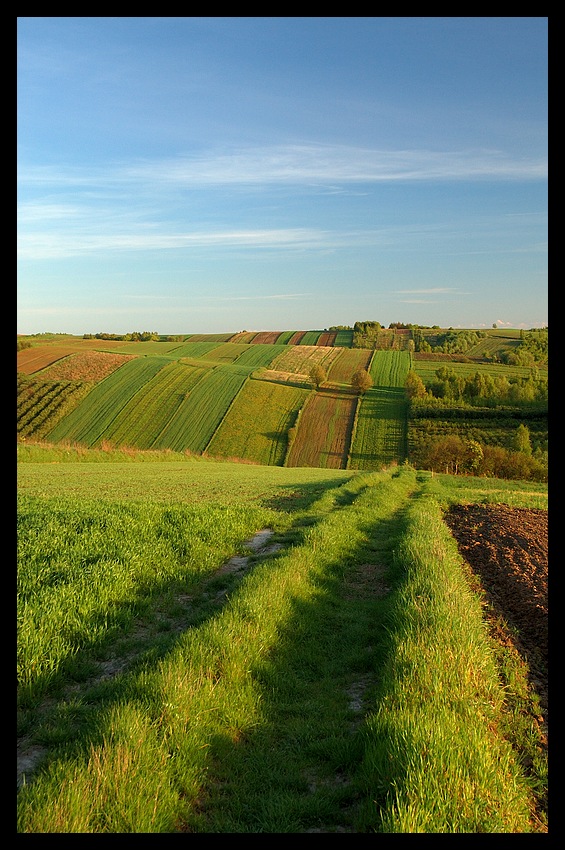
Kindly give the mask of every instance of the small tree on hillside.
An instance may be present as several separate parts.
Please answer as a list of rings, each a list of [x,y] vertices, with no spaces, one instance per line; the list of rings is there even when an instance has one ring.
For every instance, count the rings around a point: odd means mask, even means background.
[[[354,390],[362,395],[373,386],[373,381],[369,373],[364,369],[359,369],[353,374],[351,382]]]
[[[518,427],[514,435],[512,442],[512,448],[516,451],[521,452],[526,455],[532,455],[532,448],[529,427],[521,423]]]
[[[318,389],[322,383],[324,383],[327,379],[327,374],[323,367],[317,364],[311,368],[310,373],[310,377],[316,388]]]
[[[415,371],[411,370],[408,374],[405,384],[405,388],[409,399],[416,398],[421,398],[425,397],[427,393],[425,384],[420,377]]]

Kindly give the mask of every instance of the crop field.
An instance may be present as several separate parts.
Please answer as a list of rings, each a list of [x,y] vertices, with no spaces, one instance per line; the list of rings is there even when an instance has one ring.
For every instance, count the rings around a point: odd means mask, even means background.
[[[502,417],[493,411],[492,416],[476,416],[468,415],[449,419],[440,417],[428,418],[410,418],[408,426],[408,445],[409,457],[416,463],[421,457],[421,449],[432,441],[449,436],[457,436],[466,440],[474,440],[485,446],[501,446],[511,450],[516,433],[517,420],[510,416]],[[538,419],[528,418],[527,423],[532,446],[546,446],[548,441],[548,428],[547,417]]]
[[[273,344],[277,343],[278,339],[281,334],[281,331],[277,331],[275,332],[258,332],[253,338],[253,344]]]
[[[343,470],[254,466],[167,454],[138,462],[118,452],[25,446],[18,449],[18,832],[31,834],[396,833],[547,833],[547,756],[538,703],[525,665],[501,625],[489,627],[486,593],[479,593],[443,516],[451,503],[493,503],[533,512],[547,510],[547,486],[424,474],[405,466],[370,474]],[[262,533],[274,545],[254,543]]]
[[[231,336],[229,340],[231,342],[236,342],[242,344],[250,344],[254,339],[257,335],[257,332],[252,332],[242,331]]]
[[[170,362],[165,358],[151,357],[153,358],[135,358],[127,362],[95,386],[81,404],[77,407],[47,435],[54,442],[64,440],[80,442],[87,446],[97,445],[105,436],[105,432],[119,413],[122,407],[162,368]]]
[[[283,466],[287,449],[289,429],[293,426],[298,413],[309,394],[309,390],[258,380],[249,380],[245,384],[208,445],[206,454],[215,457],[246,460],[261,464]]]
[[[266,343],[259,345],[251,345],[243,351],[237,360],[237,364],[254,368],[269,367],[273,360],[284,350],[282,346],[278,344],[271,344]]]
[[[202,359],[208,361],[213,361],[216,363],[232,363],[240,357],[250,346],[231,342],[227,342],[219,345],[202,354]]]
[[[354,372],[360,369],[368,370],[372,355],[371,351],[360,349],[340,349],[339,356],[331,362],[328,374],[328,380],[333,383],[345,383],[350,384]]]
[[[176,411],[153,444],[153,448],[166,448],[177,451],[203,452],[236,396],[253,370],[226,364],[217,367],[204,374],[195,386],[182,401]]]
[[[144,449],[152,448],[166,428],[187,395],[208,371],[204,366],[189,366],[177,361],[172,361],[161,369],[142,386],[129,402],[124,405],[105,432],[104,439],[118,446],[122,445]]]
[[[357,413],[353,439],[351,447],[348,469],[378,469],[395,462],[401,462],[407,458],[407,401],[404,389],[404,383],[410,367],[410,353],[401,351],[376,351],[373,356],[369,371],[374,382],[374,386],[362,396]]]
[[[285,466],[312,466],[330,469],[344,469],[346,465],[357,401],[354,396],[327,390],[312,393],[303,408],[296,429],[296,435],[293,441],[285,462]]]
[[[404,388],[407,375],[411,367],[411,358],[409,352],[382,351],[378,351],[374,353],[369,370],[375,384],[382,387]]]
[[[483,339],[482,339],[474,345],[467,349],[466,356],[473,357],[483,357],[488,358],[499,351],[501,342],[500,337],[488,337]],[[505,339],[505,349],[516,348],[519,346],[520,342],[519,338],[515,339]]]
[[[17,429],[18,437],[24,439],[33,434],[37,439],[41,439],[50,431],[52,427],[80,403],[90,390],[90,385],[82,382],[60,380],[56,381],[46,381],[37,379],[19,374],[18,379],[17,410]]]
[[[40,379],[51,380],[69,380],[74,381],[78,380],[96,383],[109,375],[126,362],[136,355],[114,353],[92,350],[73,354],[59,360],[41,371]]]
[[[281,354],[272,361],[271,365],[271,369],[276,371],[292,373],[307,378],[311,370],[314,365],[319,365],[328,370],[333,362],[340,355],[340,350],[335,348],[309,345],[305,346],[291,346],[282,349]]]
[[[17,371],[26,374],[33,374],[70,355],[75,353],[76,349],[68,345],[54,345],[50,346],[32,347],[17,352]]]
[[[443,366],[463,377],[470,377],[476,373],[490,375],[495,378],[498,374],[509,379],[519,378],[527,378],[531,372],[530,367],[520,366],[514,366],[492,363],[487,364],[471,362],[467,363],[452,361],[448,362],[422,359],[413,359],[413,369],[425,383],[436,380],[436,371]],[[544,368],[540,368],[541,373]]]
[[[279,336],[276,342],[280,345],[285,345],[290,343],[290,341],[294,336],[296,332],[294,331],[283,331]]]
[[[336,332],[322,332],[316,342],[317,345],[326,346],[331,346],[335,345],[335,341],[337,334]]]
[[[333,345],[347,348],[351,347],[353,342],[353,330],[338,330],[334,344]]]
[[[404,383],[410,364],[425,382],[435,381],[437,368],[443,364],[462,377],[480,373],[511,378],[529,378],[531,368],[491,363],[445,361],[453,355],[430,355],[429,359],[393,348],[379,351],[319,344],[352,332],[281,332],[243,332],[233,335],[193,335],[185,342],[122,342],[115,340],[69,339],[66,356],[60,357],[62,341],[55,337],[18,353],[34,352],[29,368],[48,383],[42,388],[39,380],[31,387],[18,382],[18,437],[77,442],[89,447],[108,441],[117,446],[199,452],[206,450],[248,376],[286,388],[286,394],[271,388],[248,388],[241,398],[247,400],[238,428],[248,421],[250,433],[234,437],[237,405],[213,445],[218,455],[261,463],[280,462],[281,446],[299,434],[294,456],[304,441],[296,425],[293,388],[304,392],[312,389],[311,369],[319,364],[328,374],[322,389],[350,393],[351,376],[360,367],[370,371],[374,386],[359,399],[350,435],[348,468],[378,470],[384,465],[420,456],[421,445],[427,440],[456,433],[485,445],[511,447],[516,421],[499,415],[487,423],[485,411],[453,415],[413,411],[407,435],[407,411]],[[266,440],[260,426],[267,415],[260,402],[254,415],[247,404],[252,395],[273,399],[275,420]],[[532,420],[535,411],[528,411],[532,443],[547,454],[547,428],[542,415],[539,423]],[[317,447],[310,453],[323,466],[328,464],[328,450]],[[286,417],[277,409],[286,397],[292,402]],[[56,354],[57,360],[36,373],[44,353],[47,361]],[[277,335],[278,343],[256,343],[256,339]],[[320,416],[333,417],[329,410],[320,410]],[[309,334],[318,344],[305,344]],[[342,419],[349,422],[349,411]]]
[[[317,345],[319,340],[322,333],[321,331],[306,331],[301,337],[299,343],[301,345]]]
[[[195,343],[198,342],[210,342],[221,343],[230,341],[234,335],[230,333],[223,333],[221,334],[193,334],[187,335],[185,342]]]
[[[175,344],[174,353],[173,355],[175,359],[180,359],[186,357],[193,358],[202,357],[218,349],[221,344],[220,342],[206,341],[186,341],[180,344]]]

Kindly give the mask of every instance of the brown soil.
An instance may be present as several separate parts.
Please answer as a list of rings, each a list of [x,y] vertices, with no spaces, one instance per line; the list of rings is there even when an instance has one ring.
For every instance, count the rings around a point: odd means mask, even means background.
[[[538,695],[543,716],[543,724],[547,731],[548,643],[548,515],[546,510],[513,508],[505,505],[456,505],[444,517],[458,544],[460,552],[480,582],[492,611],[508,625],[501,639],[511,642],[528,664],[531,685]]]

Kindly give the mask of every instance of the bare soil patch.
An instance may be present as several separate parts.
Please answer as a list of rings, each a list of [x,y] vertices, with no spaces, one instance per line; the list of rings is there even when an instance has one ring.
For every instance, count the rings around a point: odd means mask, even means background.
[[[545,729],[547,729],[548,653],[548,514],[546,510],[513,508],[505,505],[456,505],[447,512],[445,519],[457,542],[460,551],[474,574],[478,576],[492,609],[506,622],[509,628],[504,639],[510,641],[528,664],[531,684],[539,697]]]

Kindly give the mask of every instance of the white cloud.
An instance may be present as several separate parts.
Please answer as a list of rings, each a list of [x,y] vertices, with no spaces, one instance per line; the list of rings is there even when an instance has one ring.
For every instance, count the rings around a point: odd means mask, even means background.
[[[161,185],[171,183],[177,186],[195,186],[296,184],[321,187],[326,191],[339,192],[342,184],[362,184],[386,181],[498,179],[546,179],[547,163],[542,159],[513,158],[501,151],[484,149],[451,151],[413,150],[383,150],[344,146],[312,144],[286,145],[184,155],[162,160],[138,160],[132,163],[114,164],[87,171],[79,168],[21,167],[19,179],[22,185],[47,186],[51,184],[101,188],[105,186],[131,183]]]

